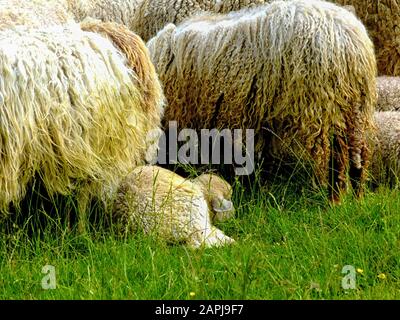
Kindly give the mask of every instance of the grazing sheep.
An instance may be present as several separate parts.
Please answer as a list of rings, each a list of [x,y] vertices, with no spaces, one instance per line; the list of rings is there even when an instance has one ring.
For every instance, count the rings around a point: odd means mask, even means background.
[[[122,221],[126,230],[134,230],[141,229],[147,234],[152,233],[169,242],[176,243],[184,243],[193,248],[217,246],[234,242],[231,238],[227,236],[220,230],[211,224],[216,221],[223,221],[233,216],[234,208],[231,199],[232,190],[230,185],[216,175],[203,175],[193,180],[187,180],[169,170],[154,166],[142,166],[136,168],[122,183],[118,191],[113,210],[113,221]]]
[[[399,182],[400,176],[400,112],[392,111],[386,112],[375,112],[374,116],[377,129],[376,133],[371,140],[372,157],[371,166],[371,180],[375,185],[383,183],[393,185]]]
[[[122,26],[110,23],[101,23],[91,20],[82,24],[82,31],[79,25],[57,26],[40,29],[17,28],[0,31],[0,120],[0,209],[7,212],[10,202],[17,206],[30,182],[38,176],[49,194],[71,194],[77,197],[82,220],[88,201],[116,189],[120,182],[133,168],[144,163],[148,146],[146,134],[159,128],[163,107],[162,90],[145,45],[139,37]]]
[[[268,5],[224,15],[205,15],[190,19],[179,26],[169,24],[152,39],[147,44],[164,89],[168,103],[163,121],[166,128],[170,121],[177,121],[178,128],[255,129],[256,154],[262,151],[263,157],[276,156],[281,152],[287,158],[293,152],[296,157],[313,160],[316,175],[322,185],[327,185],[330,159],[333,152],[333,200],[337,200],[338,193],[346,187],[346,170],[350,169],[350,174],[356,190],[360,191],[360,184],[365,178],[365,170],[368,165],[368,151],[365,133],[372,127],[373,112],[376,102],[376,66],[373,46],[362,23],[346,10],[328,2],[299,0],[295,1],[276,1]]]
[[[377,78],[377,88],[378,96],[377,111],[400,111],[400,77],[391,77],[383,76]]]
[[[330,0],[330,1],[344,5],[352,5],[355,9],[357,16],[364,22],[375,45],[379,74],[381,75],[400,76],[400,4],[398,0]]]
[[[62,24],[73,21],[73,16],[69,13],[65,2],[57,0],[0,0],[0,30],[20,25],[23,25],[33,27],[46,27],[54,25]]]
[[[196,15],[202,12],[225,13],[248,7],[252,7],[267,2],[266,0],[194,0],[190,1],[184,0],[142,0],[137,8],[133,22],[132,29],[146,41],[156,35],[156,33],[169,23],[178,24],[192,16]]]

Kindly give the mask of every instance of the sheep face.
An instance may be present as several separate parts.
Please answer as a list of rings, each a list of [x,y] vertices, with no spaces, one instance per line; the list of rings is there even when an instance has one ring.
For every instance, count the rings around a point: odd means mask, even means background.
[[[204,195],[205,199],[207,200],[210,212],[211,218],[213,222],[221,222],[229,219],[234,216],[235,210],[234,206],[231,200],[232,194],[232,187],[225,180],[218,176],[213,174],[203,174],[200,176],[193,180],[197,184],[202,188]]]

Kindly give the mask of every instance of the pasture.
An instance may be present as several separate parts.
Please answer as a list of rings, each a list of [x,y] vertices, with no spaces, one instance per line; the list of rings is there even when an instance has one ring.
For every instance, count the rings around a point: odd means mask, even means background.
[[[219,248],[191,250],[182,245],[172,245],[140,233],[121,237],[113,232],[113,228],[100,221],[92,221],[94,228],[84,235],[78,233],[75,226],[59,215],[36,207],[29,208],[36,214],[28,219],[12,219],[2,225],[0,248],[2,254],[0,258],[0,299],[396,299],[400,298],[400,195],[397,188],[391,189],[382,186],[374,192],[367,192],[363,199],[357,200],[350,196],[346,197],[341,205],[332,207],[323,192],[307,189],[305,181],[294,177],[270,184],[268,188],[255,184],[250,193],[239,184],[235,185],[233,199],[237,210],[235,219],[216,225],[238,241],[235,245]],[[42,268],[46,265],[55,266],[56,288],[46,290],[42,288],[43,273]],[[341,286],[346,273],[341,272],[345,265],[353,266],[355,271],[355,288],[346,290]]]

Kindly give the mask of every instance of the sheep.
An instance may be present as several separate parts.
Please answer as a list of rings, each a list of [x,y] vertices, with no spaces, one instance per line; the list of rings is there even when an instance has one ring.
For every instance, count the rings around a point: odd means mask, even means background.
[[[400,112],[394,111],[387,111],[385,112],[375,112],[374,117],[377,129],[375,134],[371,136],[370,142],[372,151],[371,168],[371,178],[373,185],[385,184],[394,185],[399,182],[400,174]]]
[[[31,182],[39,178],[49,195],[73,195],[78,202],[79,228],[84,229],[86,208],[91,199],[107,196],[115,190],[122,179],[134,168],[145,163],[149,143],[146,138],[149,132],[159,130],[163,111],[164,99],[160,83],[150,60],[148,51],[143,41],[136,35],[120,25],[89,20],[80,25],[74,24],[34,29],[19,27],[0,31],[0,155],[0,211],[7,213],[10,204],[17,207]]]
[[[184,243],[193,248],[219,246],[234,243],[233,239],[227,236],[211,223],[218,221],[224,221],[234,216],[234,207],[231,201],[232,189],[228,183],[218,176],[211,174],[204,174],[192,180],[185,179],[171,171],[160,167],[147,165],[138,167],[131,172],[121,184],[118,190],[112,213],[113,222],[122,222],[126,231],[132,230],[136,231],[141,230],[146,234],[153,234],[170,243]]]
[[[382,76],[377,78],[377,90],[378,94],[377,111],[400,111],[400,77],[394,77]]]
[[[355,9],[357,16],[364,22],[375,45],[379,75],[400,76],[400,5],[398,0],[329,0],[333,2],[344,5],[352,5]]]
[[[0,0],[0,30],[10,28],[15,26],[22,25],[33,27],[45,27],[72,22],[74,19],[71,13],[69,13],[67,5],[63,1],[55,0]]]
[[[226,13],[249,7],[254,7],[260,4],[267,2],[266,0],[193,0],[189,1],[183,0],[141,0],[135,13],[133,21],[132,29],[141,36],[144,41],[148,41],[160,30],[169,23],[178,24],[192,16],[196,15],[202,12]]]
[[[255,129],[255,154],[261,153],[264,158],[283,156],[287,158],[292,156],[307,160],[313,160],[315,175],[322,186],[328,186],[328,171],[332,174],[333,185],[329,186],[332,201],[339,201],[341,191],[346,189],[346,172],[348,168],[356,194],[361,194],[362,185],[365,180],[369,154],[365,134],[373,128],[373,113],[376,103],[376,63],[373,45],[362,23],[345,9],[328,2],[297,0],[293,1],[278,1],[253,9],[242,10],[225,15],[205,15],[192,18],[178,26],[169,24],[147,43],[152,59],[161,80],[168,103],[163,120],[163,126],[167,129],[170,121],[176,121],[179,128]],[[330,156],[333,156],[333,169],[329,170]]]

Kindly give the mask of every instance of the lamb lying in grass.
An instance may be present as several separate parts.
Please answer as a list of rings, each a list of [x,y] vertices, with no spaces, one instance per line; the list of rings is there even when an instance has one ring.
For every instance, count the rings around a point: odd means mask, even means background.
[[[234,207],[231,201],[232,189],[228,183],[216,175],[210,174],[204,174],[192,180],[188,180],[168,170],[154,166],[139,166],[131,173],[120,186],[113,209],[114,220],[122,221],[125,226],[125,231],[142,229],[145,234],[153,233],[169,242],[176,243],[185,243],[190,247],[194,248],[218,246],[233,243],[233,239],[227,236],[211,223],[226,220],[234,215]]]

